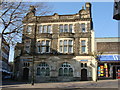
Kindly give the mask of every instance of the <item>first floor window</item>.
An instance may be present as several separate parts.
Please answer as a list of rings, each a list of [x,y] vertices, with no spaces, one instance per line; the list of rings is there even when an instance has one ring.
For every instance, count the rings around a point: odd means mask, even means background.
[[[68,40],[70,39],[66,40],[60,40],[59,45],[59,52],[62,53],[73,53],[73,40]]]
[[[50,51],[50,41],[48,40],[42,40],[38,41],[40,43],[36,43],[39,45],[37,45],[38,49],[38,53],[49,53]]]

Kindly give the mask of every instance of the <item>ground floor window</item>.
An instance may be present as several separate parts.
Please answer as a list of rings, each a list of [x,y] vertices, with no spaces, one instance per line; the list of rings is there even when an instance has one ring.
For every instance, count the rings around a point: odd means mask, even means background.
[[[41,62],[37,67],[37,75],[42,76],[49,76],[50,74],[50,70],[49,65],[45,62]]]
[[[63,63],[59,69],[59,76],[73,76],[73,69],[69,63],[65,62],[66,63]]]

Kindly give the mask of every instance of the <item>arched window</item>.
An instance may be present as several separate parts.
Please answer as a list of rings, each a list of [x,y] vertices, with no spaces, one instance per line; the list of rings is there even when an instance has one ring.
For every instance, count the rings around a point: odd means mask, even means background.
[[[64,63],[63,63],[59,69],[59,76],[73,76],[73,70],[70,64],[66,62]]]
[[[44,76],[49,76],[50,74],[50,70],[49,66],[46,62],[42,62],[38,65],[37,70],[37,75]]]

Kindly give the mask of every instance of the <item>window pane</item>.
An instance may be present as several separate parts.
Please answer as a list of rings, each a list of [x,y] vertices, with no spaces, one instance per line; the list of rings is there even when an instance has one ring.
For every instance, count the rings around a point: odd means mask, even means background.
[[[42,52],[45,52],[45,47],[42,47]]]
[[[48,25],[48,33],[51,33],[51,25]]]
[[[63,68],[60,68],[59,71],[59,76],[63,76]]]
[[[69,76],[73,76],[73,69],[71,68],[69,68]]]
[[[43,27],[43,32],[46,33],[47,33],[47,26],[45,24]]]
[[[64,68],[64,76],[67,76],[68,72],[68,69],[66,68]]]
[[[60,47],[62,44],[62,40],[60,40]]]
[[[62,48],[64,47],[60,46],[59,49],[60,52],[62,52]]]
[[[63,48],[65,54],[67,51],[67,46],[64,46],[64,50]]]
[[[27,29],[26,33],[29,33],[29,35],[32,31],[32,26],[28,26]]]
[[[83,63],[81,63],[81,67],[83,67]]]
[[[41,43],[43,47],[45,45],[45,41],[43,41]]]
[[[67,40],[64,40],[64,45],[67,45]]]
[[[71,53],[73,52],[73,47],[71,46],[68,47],[68,52]]]
[[[71,40],[69,40],[68,45],[73,45],[73,41]]]
[[[46,46],[50,46],[50,41],[47,40],[46,42]]]
[[[50,72],[49,68],[46,68],[46,76],[49,76],[50,74]]]
[[[42,52],[40,50],[40,46],[38,46],[38,52]]]
[[[84,40],[82,40],[81,43],[82,46],[85,46],[86,45],[86,41]]]
[[[87,67],[87,63],[85,63],[85,67]]]
[[[39,28],[39,33],[42,33],[42,25],[40,25]]]
[[[46,52],[49,52],[50,48],[49,46],[46,46]]]
[[[86,47],[82,47],[82,53],[86,51]]]
[[[72,32],[72,29],[73,25],[71,23],[69,26],[69,32]]]
[[[45,68],[41,68],[41,76],[45,76],[46,73]]]
[[[64,25],[64,32],[68,32],[68,25],[66,25],[68,24]]]
[[[40,68],[37,68],[37,75],[40,75]]]
[[[60,25],[59,28],[60,33],[63,32],[63,25]]]
[[[85,32],[85,23],[83,23],[81,24],[82,32]]]

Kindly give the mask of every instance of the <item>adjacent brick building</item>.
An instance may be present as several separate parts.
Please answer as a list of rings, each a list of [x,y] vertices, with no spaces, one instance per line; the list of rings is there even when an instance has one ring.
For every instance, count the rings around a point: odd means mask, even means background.
[[[95,39],[96,45],[97,52],[98,51],[103,53],[100,58],[98,69],[98,76],[100,79],[103,78],[111,78],[115,79],[120,78],[120,53],[119,55],[120,49],[120,38],[116,37],[111,38],[109,37],[105,38],[97,38]]]
[[[49,81],[64,81],[85,80],[96,80],[96,62],[94,58],[95,57],[90,56],[90,52],[94,52],[94,35],[93,24],[91,14],[91,5],[90,3],[86,3],[84,8],[81,9],[78,13],[70,15],[60,15],[56,13],[54,15],[48,16],[35,16],[35,10],[34,6],[31,6],[29,12],[26,16],[23,21],[24,27],[22,38],[22,43],[18,44],[17,45],[15,49],[15,75],[17,79],[22,80],[26,80],[24,79],[31,81],[32,77],[32,73],[34,73],[34,78],[36,82]],[[33,60],[34,62],[34,71],[33,68]]]

